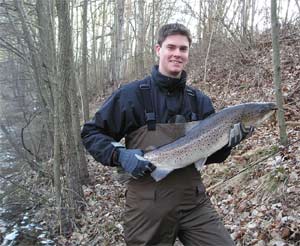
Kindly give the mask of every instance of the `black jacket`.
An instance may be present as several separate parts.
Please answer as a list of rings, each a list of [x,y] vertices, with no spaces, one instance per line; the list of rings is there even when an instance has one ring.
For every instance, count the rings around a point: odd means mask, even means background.
[[[84,124],[81,134],[84,146],[93,157],[104,165],[113,165],[112,160],[112,155],[115,147],[110,143],[120,141],[123,137],[146,124],[145,105],[140,87],[141,83],[150,85],[152,102],[154,112],[157,123],[167,123],[175,115],[183,115],[187,122],[192,121],[193,116],[192,111],[191,101],[186,91],[190,90],[194,92],[196,97],[197,112],[193,112],[197,114],[197,120],[200,120],[215,112],[210,98],[198,90],[193,89],[186,85],[186,75],[185,71],[180,79],[175,79],[164,76],[158,72],[158,68],[156,65],[152,70],[151,76],[148,76],[142,80],[132,82],[123,86],[117,90],[111,95],[97,112],[92,120]],[[218,162],[224,161],[230,153],[230,148],[223,148],[208,158],[207,163]]]

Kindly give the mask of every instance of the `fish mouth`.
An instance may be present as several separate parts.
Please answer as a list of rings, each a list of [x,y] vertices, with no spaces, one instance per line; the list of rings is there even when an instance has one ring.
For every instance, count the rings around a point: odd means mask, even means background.
[[[276,111],[278,109],[274,109],[272,110],[268,113],[260,120],[258,122],[259,124],[265,121],[271,117]]]
[[[265,115],[270,116],[270,114],[273,114],[276,110],[277,112],[278,108],[277,104],[272,102],[271,104],[271,102],[269,103],[270,102],[266,103],[264,107],[261,108],[261,110],[258,110],[263,114],[267,114]]]
[[[249,117],[246,117],[243,122],[245,127],[248,127],[246,128],[253,126],[255,127],[261,124],[265,121],[269,119],[278,109],[278,107],[276,103],[272,102],[263,102],[259,104],[261,105],[256,105],[258,106],[257,111],[255,114]]]
[[[264,109],[268,108],[267,109],[271,111],[272,110],[273,111],[278,110],[278,107],[276,103],[274,102],[266,102],[265,104],[268,106]]]
[[[260,119],[255,122],[254,126],[257,126],[261,124],[265,121],[267,121],[270,117],[271,119],[271,116],[275,114],[275,113],[278,108],[276,107],[277,108],[273,108]]]

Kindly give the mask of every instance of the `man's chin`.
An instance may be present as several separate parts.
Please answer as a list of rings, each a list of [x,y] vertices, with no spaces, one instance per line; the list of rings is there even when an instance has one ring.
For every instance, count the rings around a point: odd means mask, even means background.
[[[182,70],[178,71],[180,70],[176,71],[170,71],[170,73],[171,77],[178,78],[180,78]]]

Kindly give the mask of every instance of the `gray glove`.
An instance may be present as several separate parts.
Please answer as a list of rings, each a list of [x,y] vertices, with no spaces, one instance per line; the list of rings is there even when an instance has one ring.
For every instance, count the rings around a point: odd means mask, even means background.
[[[156,167],[150,162],[142,157],[144,154],[142,150],[138,149],[127,149],[122,147],[116,149],[117,153],[117,162],[122,166],[125,171],[129,173],[132,177],[137,179],[138,178],[143,176],[147,173],[150,173],[155,170]]]
[[[237,145],[244,139],[248,136],[254,131],[254,126],[246,127],[240,122],[235,124],[234,125],[231,130],[230,130],[228,147],[234,147]]]

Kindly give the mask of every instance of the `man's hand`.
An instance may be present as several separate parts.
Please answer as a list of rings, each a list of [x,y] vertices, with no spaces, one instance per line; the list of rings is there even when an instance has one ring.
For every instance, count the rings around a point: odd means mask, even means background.
[[[254,127],[252,126],[246,128],[242,123],[236,123],[232,128],[231,130],[230,130],[228,147],[234,147],[237,145],[244,139],[248,136],[254,131]]]
[[[125,171],[132,175],[132,177],[137,179],[138,178],[143,176],[147,173],[150,173],[155,170],[156,167],[150,162],[142,157],[144,154],[142,150],[138,149],[117,148],[116,151],[118,151],[118,163],[123,167]]]

